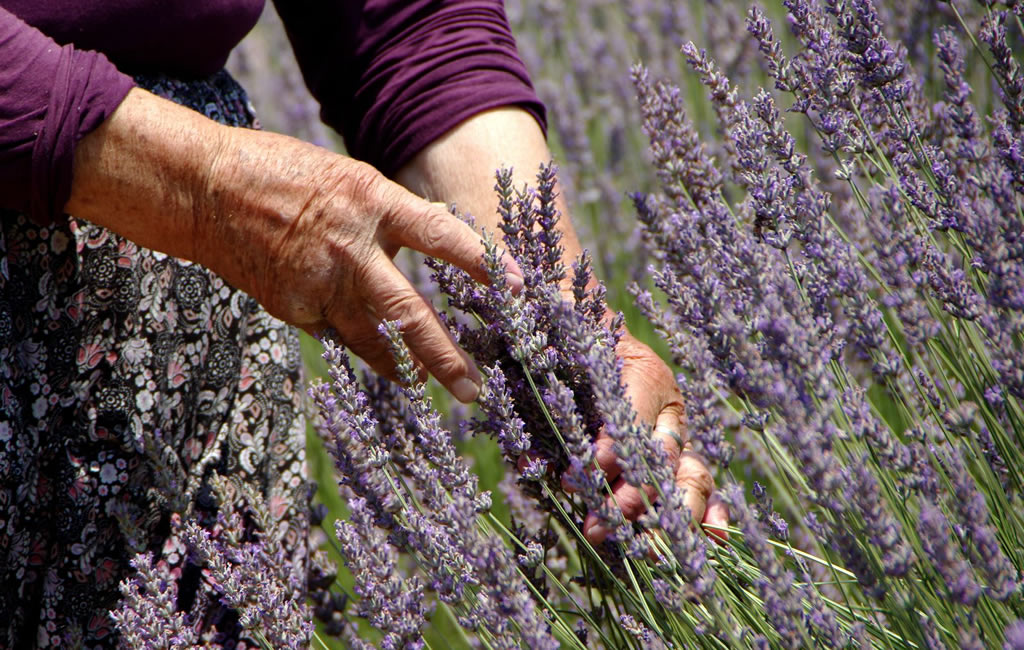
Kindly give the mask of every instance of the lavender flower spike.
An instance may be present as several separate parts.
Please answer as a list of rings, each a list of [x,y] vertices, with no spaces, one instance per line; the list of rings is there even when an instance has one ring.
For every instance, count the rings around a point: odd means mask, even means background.
[[[138,555],[130,561],[137,573],[119,585],[124,599],[119,608],[110,614],[125,646],[139,650],[155,650],[159,649],[182,650],[200,647],[195,627],[184,612],[178,611],[177,580],[158,564],[154,566],[152,553]]]
[[[365,499],[356,498],[349,501],[350,519],[337,522],[337,534],[350,569],[355,580],[354,591],[360,596],[359,613],[368,619],[372,625],[384,633],[382,648],[398,650],[416,650],[423,647],[422,630],[426,623],[427,612],[424,606],[423,587],[417,578],[404,579],[399,573],[397,550],[388,542],[386,532],[376,526]]]
[[[1014,566],[1003,552],[990,521],[990,513],[984,497],[978,490],[977,484],[964,465],[961,451],[956,449],[950,451],[946,456],[948,471],[953,482],[956,508],[960,518],[960,525],[966,529],[973,548],[972,562],[986,581],[985,593],[995,600],[1004,601],[1017,591],[1019,575]]]
[[[1018,619],[1006,626],[1004,633],[1005,640],[1003,646],[1003,650],[1024,650],[1024,620]]]
[[[921,542],[936,571],[944,581],[952,599],[961,605],[973,606],[981,594],[981,588],[974,579],[969,566],[953,543],[952,532],[947,519],[935,506],[929,503],[923,503],[919,518]]]
[[[741,488],[733,484],[725,493],[730,506],[730,516],[736,521],[735,525],[742,530],[745,542],[756,560],[763,576],[757,579],[758,592],[765,603],[765,613],[778,634],[783,647],[796,649],[808,647],[807,631],[802,621],[799,589],[793,585],[793,574],[782,566],[768,542],[759,524],[748,508]]]

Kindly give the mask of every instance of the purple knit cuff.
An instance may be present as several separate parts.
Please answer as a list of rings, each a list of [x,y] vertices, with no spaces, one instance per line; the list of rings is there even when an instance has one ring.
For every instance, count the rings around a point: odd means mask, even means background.
[[[46,224],[59,217],[70,196],[75,147],[82,138],[101,124],[117,107],[134,84],[130,78],[122,74],[101,54],[77,50],[71,45],[63,47],[8,12],[0,8],[0,206],[27,212],[36,223]]]
[[[420,21],[371,60],[362,85],[355,92],[355,102],[364,116],[355,129],[345,133],[345,139],[353,156],[369,161],[386,175],[392,176],[431,142],[473,115],[504,105],[519,104],[537,118],[538,123],[545,127],[544,106],[538,98],[518,54],[501,4],[488,7],[477,4],[472,10],[457,6],[447,7]]]
[[[391,43],[370,60],[354,99],[364,118],[344,134],[352,154],[373,164],[385,175],[391,176],[427,145],[469,117],[486,110],[508,105],[519,105],[533,114],[542,128],[546,128],[544,108],[535,93],[524,65],[520,59],[501,5],[487,7],[478,3],[471,11],[457,5],[434,13],[407,28],[400,39]]]
[[[286,23],[309,87],[321,103],[323,120],[343,134],[349,154],[365,160],[390,177],[427,145],[472,115],[494,108],[516,104],[532,114],[542,129],[546,129],[545,113],[517,51],[501,0],[365,0],[359,3],[334,2],[335,14],[311,18],[309,12],[298,11],[301,4],[277,0],[277,6]],[[329,25],[342,25],[340,32],[332,32]]]

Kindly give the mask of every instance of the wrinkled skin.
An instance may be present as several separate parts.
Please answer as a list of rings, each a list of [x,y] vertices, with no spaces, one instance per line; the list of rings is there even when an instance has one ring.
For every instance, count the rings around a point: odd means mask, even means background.
[[[487,280],[481,265],[484,244],[472,228],[440,207],[423,200],[364,163],[283,135],[223,126],[139,89],[133,89],[118,110],[98,129],[84,138],[76,152],[74,185],[66,210],[121,234],[143,246],[202,263],[258,300],[272,315],[312,333],[332,328],[340,340],[379,372],[391,376],[394,364],[385,341],[376,330],[381,319],[400,320],[409,348],[422,366],[462,401],[472,401],[478,393],[481,377],[471,359],[457,347],[430,304],[392,264],[392,257],[403,245],[446,260],[469,272],[478,282]],[[509,260],[510,283],[522,286],[521,271]]]

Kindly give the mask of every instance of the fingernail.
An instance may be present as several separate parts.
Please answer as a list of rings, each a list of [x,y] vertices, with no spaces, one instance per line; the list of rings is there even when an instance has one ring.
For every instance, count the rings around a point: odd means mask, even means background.
[[[458,379],[452,384],[451,389],[452,394],[461,402],[467,404],[474,402],[478,397],[480,390],[480,386],[468,378],[464,377]]]
[[[608,531],[598,523],[595,522],[588,528],[584,532],[587,539],[593,544],[599,544],[604,541],[608,534]]]
[[[524,285],[524,278],[520,275],[509,272],[507,272],[505,278],[513,295],[519,295]]]
[[[503,261],[506,271],[505,277],[508,284],[513,295],[518,295],[524,285],[524,276],[516,260],[506,252],[503,256]]]

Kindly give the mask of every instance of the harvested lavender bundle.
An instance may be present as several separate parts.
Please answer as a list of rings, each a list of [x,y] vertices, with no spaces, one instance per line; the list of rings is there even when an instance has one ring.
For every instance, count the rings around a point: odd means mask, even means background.
[[[671,467],[656,435],[639,423],[624,389],[616,348],[622,317],[608,321],[603,287],[591,281],[588,255],[575,262],[571,282],[567,283],[555,209],[555,166],[543,165],[538,172],[536,189],[513,189],[510,169],[498,172],[496,186],[505,248],[525,272],[524,290],[515,296],[504,283],[500,251],[496,243],[488,240],[484,263],[492,284],[483,288],[463,272],[447,264],[432,262],[438,284],[454,309],[480,323],[479,328],[451,317],[458,341],[477,359],[488,379],[480,403],[485,418],[474,421],[472,430],[497,438],[508,462],[525,462],[524,476],[534,496],[546,501],[549,514],[559,514],[559,510],[597,513],[597,524],[612,532],[611,539],[626,546],[644,544],[634,538],[634,527],[609,497],[609,484],[596,461],[596,440],[603,435],[613,442],[622,479],[633,486],[654,485],[664,498],[675,490]],[[569,488],[573,496],[563,505],[553,501],[565,497],[557,477]],[[571,525],[581,531],[584,521],[578,518]],[[557,480],[538,481],[550,472]]]

